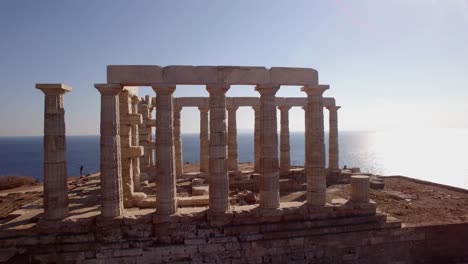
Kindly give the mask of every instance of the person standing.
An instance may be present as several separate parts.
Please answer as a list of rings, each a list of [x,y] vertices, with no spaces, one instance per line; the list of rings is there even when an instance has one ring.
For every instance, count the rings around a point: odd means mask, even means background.
[[[83,171],[84,167],[82,164],[80,167],[80,176],[83,176]]]

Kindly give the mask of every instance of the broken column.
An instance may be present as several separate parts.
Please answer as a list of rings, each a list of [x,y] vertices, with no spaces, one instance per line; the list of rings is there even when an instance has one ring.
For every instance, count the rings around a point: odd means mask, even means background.
[[[199,107],[200,115],[200,172],[208,173],[209,169],[209,139],[208,114],[209,108],[207,107]]]
[[[181,128],[181,113],[182,107],[174,107],[174,118],[173,122],[174,136],[175,158],[175,165],[176,177],[181,177],[183,173],[183,158],[182,149]]]
[[[315,206],[322,206],[326,204],[326,184],[325,161],[324,129],[323,110],[323,92],[328,89],[328,86],[320,85],[318,86],[306,86],[301,89],[307,93],[307,102],[305,114],[305,151],[306,155],[305,166],[307,182],[307,204]]]
[[[236,112],[238,108],[238,107],[231,106],[227,108],[228,114],[228,169],[229,171],[233,171],[237,176],[238,173],[238,162],[237,137]]]
[[[259,105],[257,106],[253,106],[252,108],[254,111],[254,171],[258,173],[260,170],[260,161],[261,145],[260,141],[261,121],[261,114],[260,107]]]
[[[212,211],[216,213],[226,212],[229,208],[229,186],[227,162],[226,125],[226,93],[229,89],[229,85],[221,84],[209,84],[206,88],[209,93],[210,121],[209,155],[209,206]]]
[[[142,116],[142,122],[139,126],[138,130],[139,134],[139,145],[144,147],[144,153],[140,160],[140,174],[141,180],[147,180],[149,177],[150,153],[155,146],[152,146],[150,138],[151,128],[148,124],[148,120],[151,118],[149,110],[149,106],[145,102],[145,100],[140,100],[138,104],[138,111]]]
[[[350,183],[351,187],[350,196],[350,200],[351,202],[360,203],[368,203],[370,198],[369,197],[369,176],[361,175],[353,175],[355,176],[351,176]]]
[[[280,106],[279,109],[281,114],[280,117],[281,117],[280,122],[281,126],[280,135],[280,175],[288,175],[290,171],[290,145],[289,122],[289,111],[291,108],[291,106]]]
[[[338,132],[338,121],[337,112],[340,107],[338,106],[331,106],[326,108],[329,110],[329,162],[328,167],[330,172],[335,173],[340,172],[339,165],[339,155]]]
[[[101,105],[100,144],[100,161],[101,183],[101,215],[104,217],[116,217],[122,215],[124,211],[123,202],[121,170],[121,151],[119,129],[120,131],[119,104],[119,94],[123,88],[120,84],[95,84],[96,89],[101,93]]]
[[[63,84],[36,84],[36,88],[41,90],[45,95],[44,120],[44,137],[43,141],[44,151],[44,205],[44,218],[48,220],[57,220],[65,218],[68,214],[68,194],[67,173],[66,150],[65,122],[64,117],[65,113],[63,99],[66,92],[72,91],[72,88]]]
[[[278,150],[277,119],[275,95],[279,89],[279,85],[257,85],[256,89],[260,94],[260,111],[261,115],[260,138],[261,149],[260,154],[260,207],[263,208],[273,209],[279,207],[279,177]]]
[[[175,213],[177,208],[176,189],[176,181],[174,164],[174,148],[173,125],[173,94],[176,88],[176,84],[162,84],[151,86],[156,93],[156,162],[157,166],[156,177],[156,214],[161,215],[170,215]]]

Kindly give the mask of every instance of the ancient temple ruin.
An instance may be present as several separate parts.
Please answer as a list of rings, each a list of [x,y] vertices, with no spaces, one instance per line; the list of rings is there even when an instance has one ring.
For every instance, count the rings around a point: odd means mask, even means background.
[[[308,68],[280,68],[217,66],[144,66],[120,65],[107,67],[107,83],[94,85],[101,96],[100,127],[100,173],[77,181],[71,189],[67,176],[64,94],[73,90],[65,84],[36,84],[45,95],[44,128],[44,188],[43,203],[32,205],[27,214],[0,226],[0,263],[8,261],[53,263],[338,263],[432,263],[432,256],[447,256],[449,260],[464,260],[462,237],[455,235],[468,232],[467,225],[413,228],[403,227],[399,220],[379,211],[369,192],[369,174],[360,173],[358,169],[344,170],[339,169],[338,126],[338,108],[334,98],[324,97],[324,93],[330,86],[318,84],[318,71]],[[185,107],[197,107],[200,113],[200,166],[197,172],[184,172],[181,132],[181,110]],[[239,107],[251,107],[254,111],[254,164],[252,172],[241,171],[238,160],[236,112]],[[292,168],[290,158],[289,129],[289,111],[291,107],[303,107],[305,116],[305,160],[303,168]],[[210,97],[172,97],[178,85],[205,86]],[[226,92],[238,85],[249,85],[259,93],[259,97],[226,97]],[[249,204],[233,203],[232,193],[247,188],[257,195]],[[326,186],[339,181],[347,182],[346,198],[333,199],[329,197],[334,191]],[[304,93],[302,98],[276,97],[277,91],[299,85]],[[329,111],[329,150],[326,158],[324,130],[324,107]],[[138,86],[151,86],[156,96],[137,97]],[[180,195],[177,190],[192,187],[191,197]],[[195,190],[208,192],[203,200],[195,195]],[[280,126],[278,131],[276,112],[280,109]],[[284,199],[301,192],[302,198]],[[156,111],[156,118],[152,119],[152,111]],[[204,182],[208,185],[200,188],[199,184]]]

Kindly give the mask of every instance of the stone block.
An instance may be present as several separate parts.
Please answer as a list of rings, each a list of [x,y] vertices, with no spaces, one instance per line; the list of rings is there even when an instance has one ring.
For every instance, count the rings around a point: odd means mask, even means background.
[[[222,72],[223,78],[223,83],[234,84],[249,84],[253,85],[260,84],[265,84],[270,82],[270,72],[264,67],[235,67],[229,66],[225,67],[221,66],[217,68]]]
[[[163,71],[160,66],[150,65],[107,65],[107,82],[111,83],[127,85],[144,86],[150,86],[154,83],[163,83]]]
[[[180,84],[197,84],[218,83],[218,70],[216,66],[187,66],[177,65],[175,66],[168,66],[163,68],[163,74],[164,82]]]
[[[314,85],[318,84],[318,73],[316,70],[309,68],[299,68],[277,67],[271,67],[270,70],[270,77],[271,83],[275,84],[288,85]]]

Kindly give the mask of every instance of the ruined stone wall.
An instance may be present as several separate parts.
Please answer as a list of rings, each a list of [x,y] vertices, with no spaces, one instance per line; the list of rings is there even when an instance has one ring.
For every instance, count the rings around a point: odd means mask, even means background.
[[[10,259],[10,263],[181,263],[460,263],[468,259],[463,241],[468,233],[468,224],[418,228],[400,228],[400,222],[390,220],[383,214],[372,215],[373,208],[345,208],[330,207],[327,212],[316,213],[310,218],[310,208],[300,207],[279,211],[276,215],[264,216],[261,211],[250,210],[230,214],[221,222],[214,220],[207,210],[193,211],[188,215],[176,215],[167,222],[159,223],[151,214],[123,217],[109,222],[99,217],[40,229],[19,230],[14,234],[1,233],[0,241],[0,262]]]

